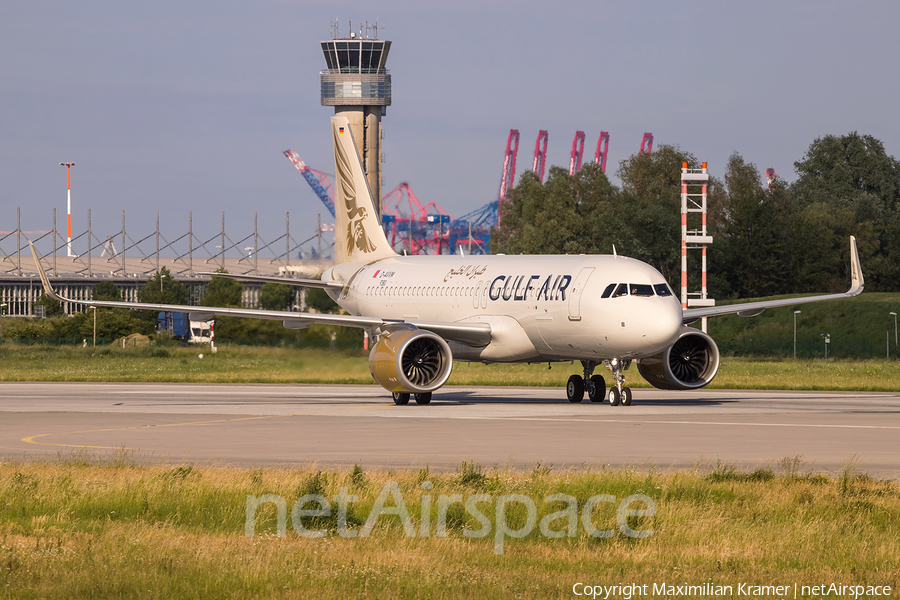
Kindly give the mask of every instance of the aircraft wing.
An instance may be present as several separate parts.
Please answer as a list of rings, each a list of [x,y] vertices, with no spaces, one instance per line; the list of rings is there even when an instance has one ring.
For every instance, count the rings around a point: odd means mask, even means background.
[[[683,323],[688,324],[700,318],[736,313],[740,316],[747,317],[757,316],[769,308],[788,306],[821,301],[853,297],[861,293],[864,288],[864,280],[861,268],[855,237],[851,235],[850,239],[851,269],[851,287],[846,293],[811,296],[776,300],[752,302],[722,306],[687,309],[683,309]]]
[[[299,287],[330,289],[340,290],[344,287],[341,283],[333,282],[324,282],[319,280],[291,278],[287,277],[246,275],[210,272],[199,272],[198,275],[206,275],[214,277],[222,277],[241,281],[263,283],[273,283],[289,285]]]
[[[189,313],[192,320],[208,320],[216,316],[229,316],[283,321],[286,326],[290,323],[301,325],[317,323],[364,328],[403,323],[432,332],[448,340],[476,347],[488,345],[491,340],[491,326],[486,323],[426,322],[390,320],[373,317],[280,311],[237,308],[210,307],[94,300],[74,300],[59,295],[51,286],[33,244],[29,242],[45,293],[57,301],[80,304],[88,306],[123,308],[139,310],[150,310],[158,312],[171,311]]]

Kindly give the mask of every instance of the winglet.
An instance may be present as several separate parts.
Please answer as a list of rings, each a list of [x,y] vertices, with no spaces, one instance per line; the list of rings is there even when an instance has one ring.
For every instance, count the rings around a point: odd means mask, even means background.
[[[40,258],[32,242],[29,240],[28,242],[43,286],[44,291],[47,295],[55,300],[65,303],[65,299],[61,298],[52,288],[40,262]]]
[[[851,272],[851,281],[852,285],[847,294],[856,295],[862,292],[864,288],[864,279],[862,271],[855,236],[850,236]]]

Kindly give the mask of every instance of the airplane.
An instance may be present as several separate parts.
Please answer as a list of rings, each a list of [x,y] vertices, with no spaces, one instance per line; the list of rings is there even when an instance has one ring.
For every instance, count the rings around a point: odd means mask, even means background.
[[[407,405],[412,395],[418,404],[430,404],[433,393],[448,381],[454,360],[487,363],[544,363],[581,361],[582,373],[569,377],[565,393],[570,402],[581,402],[586,392],[592,402],[629,406],[634,398],[623,373],[634,363],[642,377],[655,387],[668,390],[696,390],[709,384],[717,374],[721,357],[712,337],[688,325],[701,318],[733,313],[750,318],[770,308],[851,297],[863,292],[864,283],[855,238],[850,236],[851,288],[844,293],[701,308],[684,308],[660,272],[642,261],[618,255],[436,255],[400,256],[391,247],[381,227],[346,117],[331,117],[336,179],[335,265],[324,271],[321,280],[209,273],[238,280],[323,288],[348,315],[72,299],[62,297],[52,289],[34,246],[30,243],[46,295],[58,300],[90,306],[189,312],[191,320],[205,321],[217,316],[227,316],[281,320],[286,328],[301,329],[317,323],[364,328],[374,342],[369,357],[370,372],[375,381],[391,393],[395,405]],[[612,372],[611,386],[594,370],[603,363]]]

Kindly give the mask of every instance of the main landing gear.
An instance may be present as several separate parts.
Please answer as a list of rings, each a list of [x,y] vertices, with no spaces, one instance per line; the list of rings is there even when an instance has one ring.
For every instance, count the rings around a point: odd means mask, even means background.
[[[392,395],[393,400],[396,405],[407,405],[410,400],[411,394],[400,392],[393,392]],[[432,398],[432,392],[428,392],[426,393],[417,393],[413,395],[417,404],[422,405],[426,405],[430,403]]]
[[[582,401],[586,391],[591,402],[602,402],[605,398],[613,406],[621,405],[626,406],[631,405],[633,396],[630,388],[624,386],[624,376],[622,372],[630,366],[631,360],[614,358],[604,361],[608,369],[613,372],[614,384],[607,392],[605,379],[600,375],[593,375],[593,371],[598,365],[600,361],[581,361],[584,371],[584,376],[572,375],[569,379],[566,387],[567,397],[570,402],[576,403]]]

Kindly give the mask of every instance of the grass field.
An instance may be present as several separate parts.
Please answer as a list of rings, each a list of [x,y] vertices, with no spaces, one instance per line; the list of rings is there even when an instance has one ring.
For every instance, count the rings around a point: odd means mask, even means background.
[[[805,472],[798,457],[743,473],[724,465],[674,474],[576,469],[557,471],[541,464],[523,473],[465,463],[455,472],[436,474],[426,470],[381,472],[211,468],[191,466],[140,466],[124,453],[100,463],[85,455],[69,455],[47,463],[0,463],[0,598],[555,598],[572,597],[573,584],[623,584],[810,585],[833,583],[900,587],[900,489],[896,483],[873,480],[849,466],[835,480]],[[302,494],[317,493],[331,499],[343,488],[359,498],[349,508],[347,531],[359,533],[385,483],[394,481],[419,535],[409,538],[398,516],[382,514],[368,537],[344,538],[337,534],[335,517],[306,517],[303,526],[327,531],[323,537],[313,540],[295,533],[288,513],[286,536],[278,537],[275,504],[265,504],[256,509],[254,536],[246,536],[247,495],[280,494],[289,508]],[[588,514],[593,528],[613,531],[609,538],[588,535],[580,512],[574,524],[566,517],[550,522],[548,531],[564,531],[573,525],[575,536],[550,539],[536,529],[520,539],[504,537],[504,553],[496,554],[497,507],[503,494],[519,494],[535,501],[537,520],[566,507],[566,502],[544,502],[549,493],[573,496],[580,511],[590,496],[609,493],[618,502],[633,494],[647,495],[655,506],[655,515],[627,517],[628,527],[653,533],[643,538],[627,537],[618,526],[615,503],[601,502]],[[488,535],[474,538],[463,535],[485,526],[459,504],[446,511],[447,537],[437,537],[439,495],[488,496],[479,506],[491,528]],[[511,530],[526,527],[525,504],[509,506],[501,515]]]
[[[313,349],[223,346],[217,354],[210,354],[208,348],[150,347],[139,348],[27,346],[2,345],[0,349],[0,381],[77,381],[239,383],[372,383],[365,356],[350,353]],[[723,356],[719,374],[710,387],[732,389],[847,390],[879,391],[900,391],[900,363],[885,360],[755,359]],[[569,375],[580,372],[580,364],[557,363],[549,370],[547,364],[517,365],[456,363],[448,385],[495,385],[564,386]],[[648,387],[635,368],[626,372],[628,384],[633,387]]]

